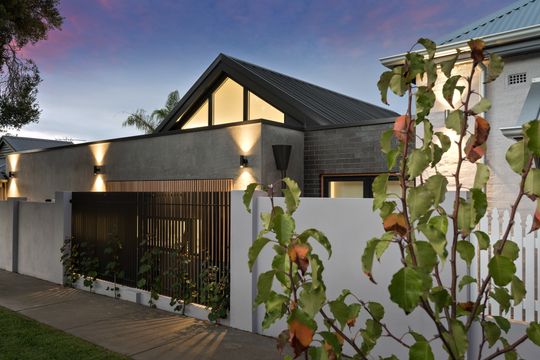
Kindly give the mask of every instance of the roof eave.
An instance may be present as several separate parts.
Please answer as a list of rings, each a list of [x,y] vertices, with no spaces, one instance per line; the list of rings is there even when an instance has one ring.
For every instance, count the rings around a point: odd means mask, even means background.
[[[487,48],[492,48],[519,42],[537,37],[540,37],[540,24],[531,26],[480,37],[485,43]],[[459,49],[463,52],[468,52],[469,50],[467,43],[469,39],[465,40],[444,44],[437,47],[436,58],[444,57],[455,53],[455,49]],[[389,68],[402,64],[405,53],[404,53],[381,58],[378,60],[385,66]],[[425,53],[425,49],[424,51],[417,51],[420,53]]]

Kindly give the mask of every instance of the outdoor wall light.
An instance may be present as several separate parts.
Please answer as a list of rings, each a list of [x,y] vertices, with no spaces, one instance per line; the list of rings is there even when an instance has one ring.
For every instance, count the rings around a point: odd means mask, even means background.
[[[8,178],[10,178],[11,179],[16,178],[16,172],[12,171],[9,171],[8,174]]]
[[[96,176],[103,173],[103,171],[102,166],[96,165],[94,165],[93,170],[94,175],[96,175]]]
[[[244,155],[240,155],[240,168],[243,168],[248,167],[248,158]]]
[[[275,159],[276,167],[281,173],[282,178],[286,178],[286,172],[288,168],[289,162],[292,146],[290,145],[272,145],[274,158]]]

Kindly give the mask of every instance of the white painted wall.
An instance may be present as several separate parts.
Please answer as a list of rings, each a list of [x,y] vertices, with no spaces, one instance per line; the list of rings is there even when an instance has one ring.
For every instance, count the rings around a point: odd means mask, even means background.
[[[11,271],[12,269],[12,243],[11,239],[12,217],[12,205],[7,201],[1,201],[0,204],[0,269]]]

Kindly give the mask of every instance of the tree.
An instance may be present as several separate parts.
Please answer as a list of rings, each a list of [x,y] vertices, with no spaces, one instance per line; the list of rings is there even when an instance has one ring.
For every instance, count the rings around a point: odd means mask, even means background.
[[[172,111],[180,99],[179,93],[176,89],[168,95],[164,108],[154,110],[150,115],[143,109],[138,109],[134,112],[130,114],[126,120],[122,124],[123,127],[134,126],[139,130],[141,130],[148,134],[154,133],[159,125]]]
[[[517,193],[511,209],[510,218],[500,238],[490,239],[489,235],[476,229],[488,206],[484,189],[490,174],[488,166],[478,162],[485,154],[490,125],[481,115],[491,107],[490,102],[472,89],[472,80],[479,67],[486,67],[486,82],[494,81],[502,71],[504,63],[498,54],[485,54],[482,40],[470,40],[471,69],[467,75],[458,75],[452,72],[460,55],[459,51],[440,63],[435,63],[436,44],[429,39],[419,39],[417,43],[425,48],[423,53],[411,50],[404,56],[402,64],[382,74],[378,83],[383,103],[387,103],[387,89],[399,96],[406,96],[408,105],[405,114],[396,119],[393,127],[381,135],[381,150],[387,156],[389,173],[398,167],[401,190],[396,194],[387,190],[388,174],[379,175],[373,182],[373,210],[379,212],[384,230],[382,236],[368,240],[361,259],[361,270],[374,284],[376,276],[372,272],[374,261],[384,262],[383,254],[391,246],[397,247],[401,256],[401,268],[392,276],[388,290],[390,300],[400,307],[407,316],[415,316],[414,311],[423,311],[433,322],[437,334],[425,334],[422,329],[410,329],[404,334],[395,333],[390,319],[384,319],[385,309],[383,305],[363,299],[346,288],[336,299],[328,299],[325,286],[323,258],[314,253],[311,243],[318,242],[332,255],[331,242],[317,229],[297,230],[293,215],[300,203],[300,189],[293,180],[285,178],[285,207],[275,206],[273,198],[275,185],[250,184],[243,196],[248,212],[254,191],[259,186],[269,194],[272,212],[260,214],[264,225],[248,252],[248,266],[252,267],[263,248],[269,244],[273,246],[274,256],[271,267],[258,276],[256,305],[264,305],[266,310],[262,325],[267,328],[281,318],[286,318],[288,326],[279,337],[278,347],[283,347],[288,341],[297,357],[301,355],[315,359],[335,359],[341,357],[344,342],[355,351],[354,359],[369,359],[380,337],[387,337],[407,349],[410,359],[434,359],[433,347],[442,348],[451,360],[464,359],[470,347],[468,333],[479,330],[480,345],[474,350],[476,359],[493,359],[503,355],[506,359],[518,359],[516,348],[528,339],[540,347],[540,324],[534,320],[530,322],[525,333],[512,342],[506,339],[512,325],[504,316],[524,299],[526,290],[523,281],[518,277],[515,264],[521,248],[510,237],[519,203],[526,196],[540,204],[540,170],[532,167],[534,157],[540,156],[540,121],[535,120],[523,125],[522,139],[508,148],[506,158],[509,165],[520,177]],[[443,100],[453,109],[446,118],[444,131],[435,131],[428,117],[436,99],[434,88],[438,65],[446,78],[442,91]],[[447,191],[448,179],[436,169],[443,154],[449,150],[451,142],[447,132],[455,132],[457,140],[456,166],[451,173],[456,191],[450,195]],[[461,269],[458,262],[469,268],[476,252],[481,252],[489,258],[488,274],[484,279]],[[466,161],[477,165],[474,185],[464,194],[461,170]],[[498,302],[502,316],[488,317],[487,298]],[[466,302],[460,302],[460,295],[472,283],[478,284],[478,291]],[[540,229],[540,210],[536,210],[532,231]],[[441,206],[448,195],[453,205],[449,209]],[[416,126],[423,124],[423,136],[417,135]],[[363,312],[368,318],[360,324],[359,314]],[[443,269],[450,273],[447,278],[440,275]],[[323,323],[322,329],[318,327],[317,318]],[[273,286],[274,281],[280,284],[279,290]],[[398,359],[394,354],[384,359]]]
[[[46,39],[49,31],[55,29],[60,29],[63,19],[60,15],[57,7],[59,0],[5,0],[0,3],[0,41],[1,45],[0,56],[0,132],[9,129],[19,129],[26,124],[38,121],[40,112],[37,102],[37,88],[41,80],[37,65],[30,59],[22,58],[19,53],[23,47],[29,44],[34,44],[41,40]]]

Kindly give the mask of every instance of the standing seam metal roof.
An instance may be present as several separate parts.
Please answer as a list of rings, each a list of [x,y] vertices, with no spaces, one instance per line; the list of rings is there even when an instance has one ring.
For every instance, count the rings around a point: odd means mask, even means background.
[[[514,3],[473,23],[451,33],[436,42],[440,45],[447,44],[479,37],[501,33],[517,29],[524,28],[540,24],[540,0],[522,0]]]
[[[73,143],[70,141],[64,141],[44,139],[23,137],[13,136],[3,136],[0,140],[6,141],[16,152],[29,150],[49,148],[58,146],[69,145]]]

